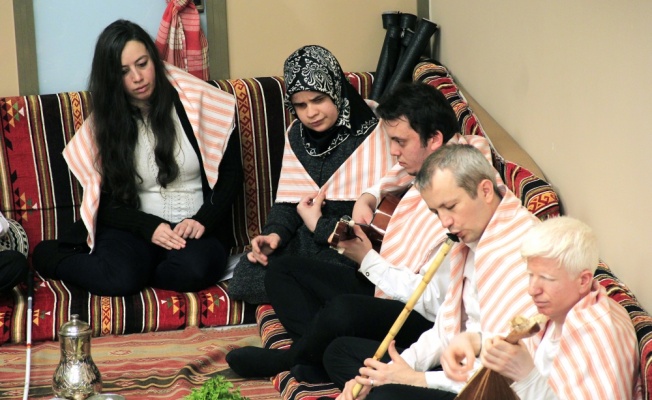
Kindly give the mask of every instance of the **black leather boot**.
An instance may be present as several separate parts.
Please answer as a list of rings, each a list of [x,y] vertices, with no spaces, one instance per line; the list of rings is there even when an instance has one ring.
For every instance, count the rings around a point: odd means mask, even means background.
[[[376,70],[370,98],[376,100],[380,98],[389,79],[393,74],[399,57],[401,36],[401,29],[399,25],[399,12],[384,12],[382,16],[383,25],[386,29],[386,33]]]
[[[408,47],[407,47],[401,60],[386,86],[386,91],[390,91],[399,83],[409,81],[414,68],[425,48],[429,43],[432,36],[437,32],[438,28],[437,24],[426,19],[421,19],[416,29]]]

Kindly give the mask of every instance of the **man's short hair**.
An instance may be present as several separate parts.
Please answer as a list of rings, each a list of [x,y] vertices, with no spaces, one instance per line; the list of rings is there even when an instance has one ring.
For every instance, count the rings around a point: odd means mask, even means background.
[[[447,169],[452,172],[458,186],[466,191],[472,199],[476,198],[477,194],[478,186],[483,180],[487,179],[491,181],[493,186],[494,192],[500,196],[496,181],[496,172],[482,153],[477,149],[471,145],[459,144],[451,144],[442,146],[426,158],[420,170],[416,176],[415,184],[420,191],[430,188],[434,176],[437,170],[443,170]]]
[[[428,139],[436,135],[439,130],[442,134],[444,144],[461,130],[455,113],[445,96],[433,86],[418,82],[399,84],[391,91],[383,95],[376,110],[377,115],[385,121],[393,121],[403,118],[407,119],[411,128],[419,134],[422,146],[426,145]]]
[[[521,249],[521,254],[526,260],[531,258],[538,257],[555,260],[571,274],[576,275],[585,269],[594,272],[599,261],[599,252],[597,238],[589,226],[581,221],[570,217],[557,217],[546,220],[542,223],[534,226],[525,234]]]

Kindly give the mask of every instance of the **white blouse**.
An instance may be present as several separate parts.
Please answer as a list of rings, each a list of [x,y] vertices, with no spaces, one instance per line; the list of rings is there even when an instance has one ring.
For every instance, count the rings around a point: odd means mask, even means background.
[[[179,176],[164,189],[157,181],[158,169],[154,157],[155,139],[150,126],[142,121],[138,121],[138,142],[135,150],[136,170],[142,181],[137,180],[141,211],[158,216],[172,223],[177,223],[194,215],[203,204],[200,162],[185,133],[174,109],[172,113],[176,132],[177,142],[174,156],[179,169]]]

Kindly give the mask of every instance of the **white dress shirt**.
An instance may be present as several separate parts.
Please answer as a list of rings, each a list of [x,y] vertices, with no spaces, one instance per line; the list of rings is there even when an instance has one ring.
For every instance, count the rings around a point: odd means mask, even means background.
[[[406,303],[422,280],[425,273],[430,267],[435,256],[441,246],[437,246],[432,249],[426,265],[416,274],[409,268],[401,265],[397,266],[389,263],[374,250],[368,252],[362,261],[359,270],[364,275],[390,298]],[[444,260],[419,299],[412,309],[434,323],[438,309],[444,298],[450,279],[450,262],[447,256]]]

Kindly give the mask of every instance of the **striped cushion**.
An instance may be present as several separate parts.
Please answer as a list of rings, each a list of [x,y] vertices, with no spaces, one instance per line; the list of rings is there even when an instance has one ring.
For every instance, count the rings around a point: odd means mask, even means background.
[[[544,219],[561,215],[561,211],[559,199],[551,185],[528,170],[514,163],[503,158],[492,145],[492,153],[495,167],[499,172],[507,187],[519,197],[525,207],[540,219]],[[459,90],[450,73],[445,67],[429,60],[418,63],[412,76],[415,81],[424,82],[437,88],[446,96],[456,113],[461,130],[463,135],[479,135],[487,137],[478,119]]]
[[[312,384],[299,381],[295,378],[291,372],[287,371],[276,375],[272,380],[275,387],[281,394],[282,399],[301,399],[305,400],[329,397],[334,398],[340,393],[339,389],[332,383]],[[268,348],[277,349],[288,348],[292,343],[291,339],[277,317],[271,305],[259,305],[256,311],[256,318],[258,325],[263,347]]]
[[[605,287],[609,296],[615,300],[625,308],[629,315],[635,328],[639,345],[640,363],[640,374],[642,382],[643,395],[643,399],[652,399],[652,316],[645,311],[631,290],[618,278],[613,273],[605,263],[601,261],[594,275],[601,285]]]
[[[81,202],[81,187],[69,171],[61,153],[64,147],[89,114],[91,98],[88,92],[66,93],[0,98],[0,211],[7,217],[16,220],[24,229],[29,239],[30,253],[40,241],[55,238],[79,219],[79,206]],[[59,327],[75,313],[90,324],[94,336],[180,329],[189,326],[214,326],[254,322],[255,308],[228,298],[225,282],[196,293],[180,293],[148,288],[137,295],[122,297],[95,296],[59,281],[41,279],[37,273],[35,282],[33,341],[56,340]],[[211,81],[216,86],[235,95],[237,102],[237,122],[235,134],[240,134],[245,183],[233,206],[233,244],[231,254],[241,253],[249,245],[250,239],[259,233],[271,207],[279,175],[285,131],[291,120],[283,104],[284,83],[281,77]],[[0,343],[25,341],[26,289],[20,286],[0,297]],[[372,76],[368,73],[350,73],[349,78],[366,98],[371,88]]]

